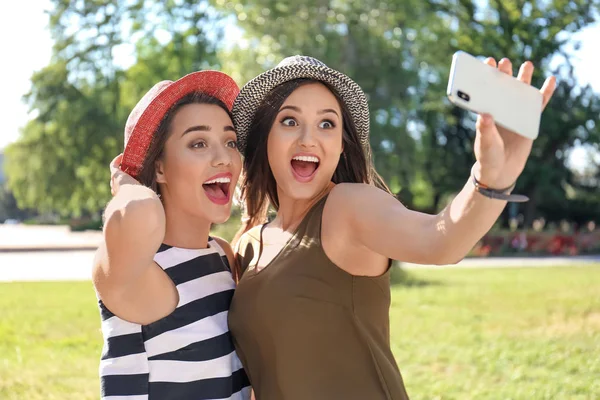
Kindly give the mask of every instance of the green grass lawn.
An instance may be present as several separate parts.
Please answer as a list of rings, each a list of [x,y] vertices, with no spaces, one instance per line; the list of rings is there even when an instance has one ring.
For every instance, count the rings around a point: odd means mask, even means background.
[[[391,315],[393,348],[412,399],[599,399],[600,393],[600,266],[584,267],[525,269],[457,269],[410,271],[407,276],[395,274]],[[97,372],[101,343],[98,315],[91,283],[0,283],[0,400],[82,400],[99,398]]]

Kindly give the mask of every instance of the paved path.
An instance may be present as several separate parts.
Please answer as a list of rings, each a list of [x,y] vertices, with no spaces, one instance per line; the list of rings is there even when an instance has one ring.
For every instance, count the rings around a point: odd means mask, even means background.
[[[0,282],[21,281],[64,281],[69,280],[73,281],[84,280],[89,280],[91,277],[91,269],[95,252],[89,251],[58,251],[14,252],[0,252]]]
[[[544,267],[578,265],[591,265],[596,264],[600,265],[600,255],[592,256],[574,256],[564,257],[560,256],[550,257],[499,257],[471,258],[465,259],[455,265],[440,266],[432,265],[423,265],[407,263],[402,263],[402,267],[407,269],[430,268],[501,268]]]
[[[71,232],[67,226],[42,226],[4,225],[0,224],[0,282],[15,281],[74,280],[89,280],[95,251],[102,238],[102,234],[96,231],[80,232]],[[600,265],[600,255],[584,257],[493,258],[465,259],[456,265],[444,266],[419,265],[415,264],[403,263],[401,267],[409,269],[430,268],[463,268],[538,267],[581,265]]]
[[[95,251],[46,251],[24,252],[0,252],[0,282],[21,281],[72,281],[89,280]],[[403,264],[403,268],[411,269],[426,268],[487,268],[510,267],[540,267],[578,265],[600,265],[600,256],[585,258],[581,257],[571,258],[520,258],[508,259],[504,258],[474,259],[463,260],[459,265],[441,266],[427,266],[411,264]]]
[[[39,226],[17,225],[6,225],[0,224],[0,252],[32,251],[43,250],[92,250],[98,247],[102,239],[102,233],[98,231],[71,232],[68,226]]]

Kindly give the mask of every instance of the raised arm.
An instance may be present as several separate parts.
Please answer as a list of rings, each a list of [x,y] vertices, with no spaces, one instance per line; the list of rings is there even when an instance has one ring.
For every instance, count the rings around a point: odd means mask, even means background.
[[[339,184],[331,193],[332,210],[340,221],[346,221],[351,240],[389,258],[403,261],[426,264],[445,264],[459,262],[492,226],[506,205],[506,201],[488,198],[478,192],[470,177],[462,190],[439,215],[429,215],[409,210],[389,194],[371,186],[358,184]],[[489,115],[479,115],[477,123],[477,130],[474,148],[477,161],[473,168],[473,177],[490,188],[501,189],[511,186],[522,172],[532,147],[532,141],[498,126]],[[541,89],[544,108],[555,90],[555,81],[553,76],[546,81]],[[525,83],[530,84],[534,66],[528,62],[521,66],[518,78]],[[512,74],[512,66],[509,60],[503,59],[498,67],[501,71]],[[486,63],[496,67],[494,59],[487,59]]]
[[[341,184],[335,187],[330,196],[331,208],[340,219],[344,218],[354,243],[362,245],[375,252],[395,260],[423,264],[450,264],[460,261],[486,232],[490,229],[504,208],[506,202],[487,198],[476,192],[472,183],[467,183],[463,189],[443,211],[436,215],[431,215],[409,210],[390,194],[372,186],[361,184]]]
[[[155,319],[152,308],[158,305],[158,314],[161,314],[160,306],[169,302],[161,301],[151,301],[152,297],[158,297],[152,288],[160,290],[164,281],[152,259],[164,239],[165,229],[165,213],[160,199],[151,189],[141,185],[128,175],[119,170],[120,156],[111,162],[111,185],[114,196],[107,206],[104,215],[104,242],[97,253],[93,269],[93,281],[99,296],[113,312],[124,318],[141,323]]]

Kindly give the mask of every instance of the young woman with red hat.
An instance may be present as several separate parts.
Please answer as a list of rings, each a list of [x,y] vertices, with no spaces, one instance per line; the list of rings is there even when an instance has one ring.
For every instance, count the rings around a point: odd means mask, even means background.
[[[246,202],[246,224],[237,251],[243,274],[236,289],[229,316],[230,329],[258,400],[408,399],[407,393],[391,349],[389,320],[391,259],[426,264],[444,264],[458,262],[491,227],[508,201],[520,201],[524,198],[510,193],[524,167],[532,146],[532,141],[496,125],[489,115],[479,117],[474,146],[476,161],[463,189],[440,214],[428,215],[408,210],[392,196],[373,168],[369,143],[369,111],[366,96],[358,85],[345,75],[310,57],[294,56],[255,78],[243,87],[233,107],[239,147],[244,156],[243,196]],[[541,89],[544,107],[550,99],[555,87],[555,79],[549,78]],[[533,64],[525,63],[520,67],[519,78],[527,86],[531,83]],[[504,58],[497,67],[500,71],[512,75],[512,64]],[[273,221],[265,223],[266,210],[270,205],[278,212]],[[496,67],[494,59],[487,59],[488,65]]]
[[[98,251],[93,271],[93,280],[99,301],[104,342],[100,365],[101,393],[104,400],[235,399],[250,399],[249,382],[234,349],[227,322],[228,312],[235,287],[232,252],[228,243],[209,234],[211,224],[225,222],[229,217],[233,192],[241,170],[241,161],[231,116],[231,107],[240,89],[228,75],[214,71],[203,71],[190,74],[174,82],[166,81],[158,83],[139,102],[130,115],[125,128],[125,150],[111,164],[113,198],[106,207],[103,244]]]

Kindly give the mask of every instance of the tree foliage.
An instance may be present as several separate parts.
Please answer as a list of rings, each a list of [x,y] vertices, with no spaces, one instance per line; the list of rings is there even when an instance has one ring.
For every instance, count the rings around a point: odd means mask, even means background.
[[[291,3],[274,0],[179,0],[159,1],[125,0],[55,0],[49,16],[51,30],[56,43],[51,64],[34,75],[27,101],[38,116],[27,124],[19,140],[7,149],[9,186],[21,206],[70,215],[98,212],[109,198],[107,163],[121,150],[124,121],[132,107],[153,84],[163,79],[176,79],[194,70],[213,68],[229,73],[241,84],[293,53],[311,55],[354,78],[368,94],[371,112],[371,137],[377,168],[402,201],[412,208],[433,212],[443,207],[448,197],[461,188],[468,177],[473,161],[474,116],[451,105],[445,97],[452,54],[459,49],[480,56],[509,57],[516,68],[527,59],[537,66],[533,84],[540,85],[550,72],[559,76],[559,87],[542,120],[540,136],[535,142],[532,155],[516,189],[533,199],[520,209],[528,223],[537,216],[562,216],[556,209],[573,209],[573,204],[594,203],[599,179],[598,168],[584,180],[567,168],[565,160],[575,145],[600,142],[600,128],[595,121],[600,112],[600,97],[589,87],[582,87],[576,79],[566,48],[573,46],[572,34],[597,21],[599,0],[429,0],[352,0],[299,0]]]

